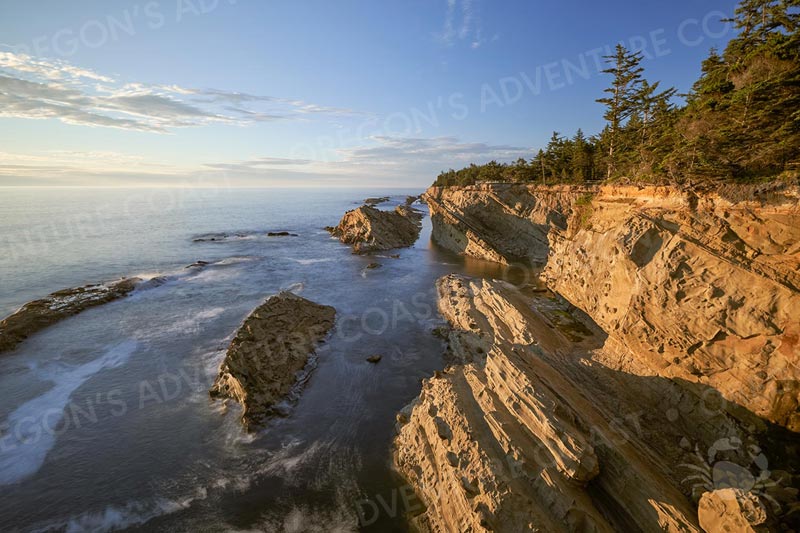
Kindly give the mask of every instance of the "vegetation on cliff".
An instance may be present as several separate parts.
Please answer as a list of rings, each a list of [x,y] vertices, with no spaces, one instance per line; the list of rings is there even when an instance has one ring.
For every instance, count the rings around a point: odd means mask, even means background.
[[[641,66],[642,54],[618,45],[614,54],[606,57],[609,67],[605,72],[613,77],[613,81],[598,102],[604,105],[607,125],[599,134],[587,137],[580,128],[570,139],[554,132],[547,146],[529,160],[521,159],[511,164],[495,162],[442,172],[434,184],[438,186],[468,185],[481,181],[558,183],[621,179],[648,182],[754,181],[779,177],[796,179],[800,170],[800,41],[798,29],[800,0],[742,0],[732,21],[739,32],[720,55],[714,48],[702,65],[702,73],[680,106],[674,103],[676,92],[673,88],[662,90],[659,82],[648,82]]]

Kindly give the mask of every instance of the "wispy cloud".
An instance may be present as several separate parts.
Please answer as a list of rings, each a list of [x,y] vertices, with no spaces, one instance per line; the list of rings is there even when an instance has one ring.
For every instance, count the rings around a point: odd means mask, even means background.
[[[416,138],[378,136],[371,138],[376,145],[339,151],[350,164],[390,165],[407,164],[411,162],[442,164],[446,166],[493,160],[512,160],[529,153],[530,149],[507,145],[494,145],[476,142],[463,142],[454,137]]]
[[[36,184],[59,185],[88,185],[151,184],[168,185],[192,183],[223,183],[233,186],[257,186],[261,185],[300,186],[352,185],[356,182],[366,185],[392,185],[425,186],[432,182],[438,172],[444,169],[492,160],[507,161],[530,156],[532,150],[522,147],[462,141],[454,137],[416,138],[378,136],[370,139],[368,144],[337,150],[338,160],[330,161],[265,156],[236,161],[208,162],[198,166],[182,167],[163,164],[149,164],[144,158],[113,152],[72,152],[62,151],[23,155],[0,153],[0,185]]]
[[[451,47],[459,43],[464,43],[473,49],[479,48],[488,41],[496,41],[499,37],[496,33],[490,40],[485,37],[482,20],[480,16],[480,9],[479,0],[446,0],[446,7],[445,18],[442,30],[436,37],[446,46]]]
[[[175,128],[198,126],[214,123],[242,125],[279,120],[305,120],[314,115],[341,116],[359,114],[352,110],[318,105],[295,99],[256,95],[215,89],[198,89],[172,85],[152,85],[140,83],[122,83],[110,77],[60,61],[47,60],[8,52],[0,52],[0,117],[11,117],[37,119],[52,118],[71,124],[101,127],[109,127],[151,132],[166,133]]]

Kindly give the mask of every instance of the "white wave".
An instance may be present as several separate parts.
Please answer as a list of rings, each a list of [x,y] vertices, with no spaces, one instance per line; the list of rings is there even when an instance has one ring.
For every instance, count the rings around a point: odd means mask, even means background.
[[[64,427],[59,427],[64,419],[64,411],[73,392],[95,375],[105,369],[118,367],[125,363],[139,345],[135,340],[126,340],[109,349],[99,358],[81,365],[70,367],[60,363],[48,364],[43,370],[44,378],[53,382],[54,386],[43,394],[21,405],[8,416],[5,425],[9,432],[0,438],[0,486],[14,483],[37,472],[41,467],[47,455],[54,445],[58,434],[69,428],[69,420]]]
[[[302,265],[309,265],[313,264],[331,262],[335,260],[335,258],[315,258],[307,259],[289,258],[289,259],[298,263]]]
[[[210,264],[213,266],[228,266],[242,263],[255,261],[260,258],[253,256],[239,256],[237,257],[230,257]]]
[[[201,329],[201,325],[214,319],[226,311],[226,309],[221,307],[218,307],[200,311],[190,316],[173,322],[161,328],[157,328],[156,330],[150,329],[143,336],[139,336],[145,332],[137,332],[137,338],[151,338],[155,336],[161,336],[165,334],[178,335],[193,335],[199,333]]]
[[[157,517],[170,514],[187,509],[196,501],[206,499],[208,494],[204,487],[199,487],[194,494],[178,499],[157,498],[150,501],[134,501],[121,505],[112,505],[99,512],[86,512],[66,519],[62,521],[53,522],[34,528],[33,532],[41,532],[57,530],[69,533],[88,532],[98,533],[129,528],[135,526],[141,525]]]
[[[305,284],[301,282],[296,282],[281,288],[282,291],[286,291],[291,292],[295,294],[300,294],[305,288]]]
[[[327,509],[304,506],[293,506],[285,516],[272,516],[264,519],[257,530],[249,530],[254,531],[293,533],[348,533],[358,531],[357,518],[353,512],[345,506],[340,505],[336,508]]]

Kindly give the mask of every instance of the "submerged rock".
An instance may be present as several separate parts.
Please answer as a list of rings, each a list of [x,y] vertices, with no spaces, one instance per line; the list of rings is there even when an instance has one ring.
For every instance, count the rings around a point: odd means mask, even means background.
[[[370,363],[376,364],[378,363],[382,360],[382,356],[378,354],[374,354],[366,358],[366,361]]]
[[[92,285],[62,290],[51,294],[44,298],[27,303],[0,323],[0,353],[14,349],[17,345],[33,334],[70,316],[75,315],[89,308],[107,303],[128,295],[137,285],[141,280],[137,278],[126,278],[112,283]]]
[[[340,239],[343,243],[352,245],[355,253],[364,253],[411,246],[418,238],[421,228],[422,214],[408,206],[399,206],[393,211],[383,211],[366,205],[353,210],[347,211],[336,228],[328,228],[332,235]]]
[[[369,264],[366,267],[366,269],[374,269],[381,268],[382,266],[380,263],[374,262]]]
[[[243,406],[242,422],[248,430],[263,422],[265,418],[279,413],[274,407],[289,394],[309,360],[318,343],[322,341],[334,324],[335,311],[333,307],[318,304],[288,292],[283,292],[269,298],[246,319],[231,344],[210,392],[211,398],[231,398]]]
[[[390,199],[390,197],[386,196],[382,197],[376,197],[368,198],[364,200],[364,204],[369,206],[373,206],[378,205],[382,203],[388,202]]]
[[[214,233],[203,235],[198,236],[192,239],[192,241],[197,243],[206,242],[224,242],[234,240],[238,240],[247,238],[250,234],[242,232],[238,232],[236,233]]]

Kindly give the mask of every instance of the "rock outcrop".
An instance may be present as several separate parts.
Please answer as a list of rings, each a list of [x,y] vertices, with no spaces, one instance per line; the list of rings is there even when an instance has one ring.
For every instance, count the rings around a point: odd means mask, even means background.
[[[365,253],[411,246],[418,238],[421,228],[422,214],[407,205],[398,206],[394,211],[385,211],[365,205],[347,212],[336,227],[329,228],[330,233],[346,244],[351,244],[355,253]]]
[[[497,185],[462,189],[430,189],[426,195],[432,213],[434,239],[443,246],[486,259],[546,264],[543,277],[549,287],[585,312],[630,353],[619,369],[634,372],[648,372],[718,390],[734,410],[738,404],[765,420],[800,432],[800,321],[795,310],[800,309],[800,193],[793,187],[743,201],[735,201],[716,194],[699,194],[666,188],[602,187],[530,187]]]
[[[528,297],[506,282],[450,276],[438,281],[439,310],[453,328],[448,337],[452,357],[463,362],[425,381],[419,399],[407,408],[395,445],[395,462],[400,472],[411,482],[427,505],[426,513],[416,519],[418,527],[432,531],[699,531],[693,507],[669,474],[668,464],[636,435],[631,435],[617,408],[613,382],[598,383],[592,371],[591,351],[602,347],[602,333],[585,328],[581,342],[564,332],[564,308],[543,297]]]
[[[286,397],[301,377],[317,345],[322,341],[334,324],[335,308],[318,304],[288,292],[283,292],[269,298],[246,319],[231,343],[210,393],[212,398],[231,398],[243,406],[242,423],[250,430],[270,416],[279,413],[275,406]]]
[[[665,188],[484,185],[473,187],[429,190],[424,197],[432,212],[434,240],[451,250],[508,264],[519,262],[543,266],[542,278],[556,295],[505,283],[449,277],[439,282],[440,311],[454,329],[447,335],[451,359],[459,363],[425,382],[419,399],[401,415],[395,463],[429,507],[416,521],[423,530],[440,531],[661,531],[734,530],[742,515],[751,530],[798,530],[798,519],[800,332],[800,211],[797,188],[780,188],[735,200],[730,194],[688,192]],[[719,491],[725,489],[739,490],[738,509]]]
[[[90,285],[58,291],[43,298],[27,303],[14,313],[0,322],[0,353],[12,350],[20,343],[33,334],[66,318],[77,314],[87,309],[125,297],[133,290],[141,280],[137,278],[126,278],[118,281],[102,284]]]

